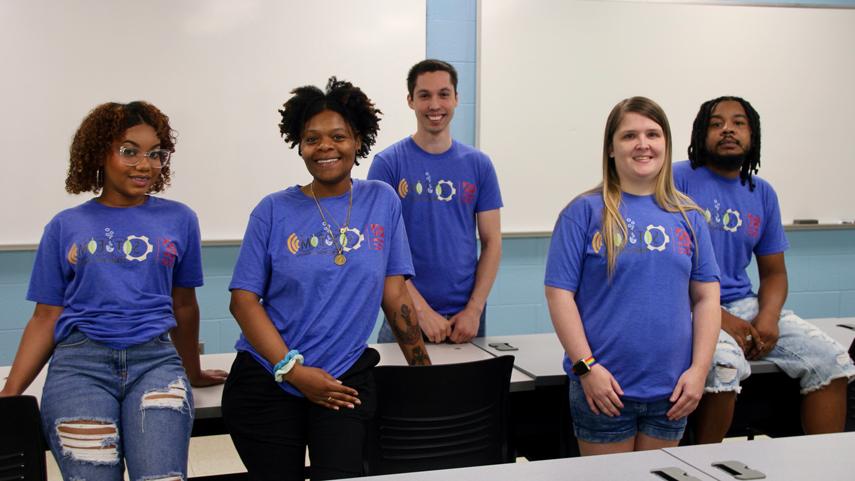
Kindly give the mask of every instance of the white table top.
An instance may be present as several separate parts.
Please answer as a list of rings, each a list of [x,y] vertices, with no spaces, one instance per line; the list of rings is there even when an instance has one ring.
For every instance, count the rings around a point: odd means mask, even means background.
[[[494,355],[483,350],[471,343],[459,344],[452,344],[444,343],[438,344],[426,343],[426,348],[433,364],[447,364],[467,362],[492,358]],[[406,365],[406,361],[399,347],[396,343],[371,344],[369,345],[380,352],[381,358],[379,365]],[[534,389],[535,383],[534,378],[524,373],[514,369],[511,376],[510,387],[511,392],[530,390]],[[498,354],[507,354],[514,355],[514,352]]]
[[[426,348],[434,364],[446,364],[466,362],[492,358],[493,356],[471,344],[427,344]],[[193,388],[195,415],[197,419],[221,417],[221,402],[223,386],[217,385],[203,388],[197,387]],[[381,356],[380,365],[406,365],[405,359],[396,343],[388,344],[374,344],[370,346],[380,351]],[[205,354],[201,356],[201,364],[203,369],[218,369],[229,370],[235,357],[236,352],[216,354]],[[521,372],[513,370],[511,381],[511,391],[530,390],[534,388],[534,379]],[[32,395],[40,400],[41,394],[47,371],[47,365],[40,373],[24,394]],[[0,366],[0,380],[4,381],[10,370],[10,366]]]
[[[564,350],[554,332],[545,334],[535,334],[500,336],[490,336],[472,339],[472,343],[493,355],[511,354],[515,356],[515,368],[520,371],[535,379],[536,385],[545,385],[562,384],[566,378],[566,374],[563,370],[562,364],[564,356]],[[500,351],[488,345],[494,343],[507,343],[517,348],[517,351]]]
[[[843,346],[847,351],[855,338],[855,317],[849,317],[847,318],[828,318],[808,319],[807,321],[815,325]]]
[[[473,339],[472,343],[494,355],[507,354],[512,354],[516,357],[515,368],[534,378],[537,385],[561,383],[566,375],[562,366],[564,351],[557,337],[554,333],[540,334],[513,335],[503,336],[491,336]],[[808,320],[841,344],[847,349],[855,338],[855,318],[821,318]],[[759,374],[780,372],[778,368],[773,363],[763,360],[750,361],[752,374]],[[499,351],[488,344],[505,342],[520,349],[516,351]],[[841,327],[840,324],[853,326],[851,328]]]
[[[730,480],[734,478],[717,468],[713,467],[712,463],[731,460],[739,461],[751,468],[764,473],[768,481],[783,480],[839,481],[855,479],[855,432],[823,435],[803,436],[747,441],[736,441],[717,444],[687,446],[663,450],[700,470],[720,479]]]
[[[497,481],[542,481],[565,480],[605,481],[623,480],[642,481],[662,481],[662,477],[652,474],[651,470],[669,467],[676,467],[702,481],[714,481],[715,478],[709,476],[661,450],[610,455],[556,459],[523,463],[492,465],[488,466],[398,474],[357,478],[362,480],[393,481],[468,481],[474,479]]]

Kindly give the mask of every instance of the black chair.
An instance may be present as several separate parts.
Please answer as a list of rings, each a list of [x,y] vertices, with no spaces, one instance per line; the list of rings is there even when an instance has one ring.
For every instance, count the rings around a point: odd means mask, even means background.
[[[9,480],[25,480],[42,481],[47,479],[45,459],[45,448],[38,405],[34,396],[17,396],[0,398],[0,481]]]
[[[374,369],[377,391],[378,405],[374,424],[366,444],[366,473],[372,475],[452,468],[511,462],[515,459],[509,441],[509,386],[514,357],[502,356],[496,358],[466,363],[419,367],[383,366]]]

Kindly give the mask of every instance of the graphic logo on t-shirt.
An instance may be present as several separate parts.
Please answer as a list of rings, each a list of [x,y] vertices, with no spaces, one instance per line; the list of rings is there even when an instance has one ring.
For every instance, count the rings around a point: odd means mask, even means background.
[[[363,234],[356,228],[348,227],[339,235],[339,240],[344,252],[348,252],[359,249],[365,239]],[[356,239],[355,243],[352,243],[353,239]]]
[[[603,246],[603,236],[599,230],[594,233],[592,240],[592,248],[595,253],[599,254]],[[617,247],[621,246],[623,242],[623,236],[618,232],[616,232],[613,237],[613,246]]]
[[[161,244],[160,255],[159,259],[161,264],[167,267],[173,267],[177,259],[178,255],[177,247],[173,241],[166,239],[161,239]]]
[[[692,255],[692,242],[691,237],[687,231],[681,227],[677,227],[675,230],[677,241],[678,253],[682,255]]]
[[[761,218],[748,212],[747,217],[748,221],[747,228],[747,232],[749,236],[753,238],[758,238],[759,234],[761,222]]]
[[[636,222],[631,218],[626,216],[625,221],[627,226],[628,240],[629,244],[635,245],[638,241],[637,234],[636,236],[635,230]]]
[[[352,227],[342,228],[338,229],[329,227],[326,223],[322,223],[322,227],[319,231],[306,235],[301,236],[295,232],[291,233],[286,240],[286,248],[293,255],[334,255],[338,253],[339,246],[344,252],[351,252],[359,249],[365,240],[365,236],[358,228]],[[330,236],[330,232],[335,232],[338,231],[337,239]]]
[[[742,224],[742,220],[740,214],[737,210],[731,209],[727,209],[722,219],[722,227],[725,231],[732,232],[736,232]]]
[[[414,200],[427,201],[452,202],[459,194],[463,203],[470,204],[476,201],[477,193],[477,185],[473,183],[465,181],[456,182],[449,179],[441,179],[435,182],[429,171],[425,171],[423,179],[407,180],[405,177],[398,181],[397,190],[398,194],[402,199],[411,194]]]
[[[289,251],[293,254],[295,254],[299,251],[300,247],[300,241],[296,233],[291,233],[287,240],[287,247]]]
[[[146,236],[129,235],[123,245],[122,249],[127,260],[142,262],[153,252],[153,245],[149,242],[149,238]]]
[[[725,209],[722,215],[722,206],[718,199],[713,199],[713,213],[708,209],[704,211],[705,217],[711,229],[722,230],[731,233],[737,233],[745,223],[745,231],[749,237],[754,238],[759,237],[762,224],[762,217],[749,213],[744,213],[745,221],[743,221],[743,213],[735,208],[729,208]]]
[[[370,224],[370,249],[378,251],[382,251],[385,243],[385,230],[383,226],[379,224]]]
[[[477,190],[477,185],[466,181],[461,181],[462,191],[462,199],[464,203],[469,204],[473,203],[475,201]]]
[[[634,231],[628,228],[628,234],[634,238],[624,248],[621,252],[636,255],[652,252],[662,252],[668,250],[672,237],[663,225],[648,225],[641,236],[643,245],[634,245],[639,241],[634,235]],[[673,234],[676,239],[676,248],[678,253],[682,255],[692,255],[692,242],[691,237],[686,230],[680,227],[676,227]],[[598,230],[592,235],[591,246],[595,254],[600,254],[604,245],[604,239],[602,233]],[[623,246],[624,242],[622,234],[617,231],[613,237],[613,246],[618,247]],[[628,223],[632,220],[627,218]],[[633,228],[635,223],[632,221]]]
[[[456,194],[456,189],[451,181],[445,180],[441,180],[437,183],[436,190],[436,196],[439,201],[449,202]]]
[[[97,239],[94,235],[87,241],[72,244],[68,249],[66,259],[72,266],[84,262],[110,262],[117,263],[125,261],[130,262],[145,262],[155,250],[155,245],[159,245],[160,263],[168,267],[173,267],[179,254],[177,247],[172,240],[163,238],[154,243],[149,236],[132,234],[126,236],[124,240],[114,239],[115,233],[110,227],[104,229],[103,237]]]
[[[670,241],[670,239],[664,227],[660,225],[655,226],[651,225],[648,225],[644,234],[644,242],[648,250],[663,252]]]
[[[78,260],[78,248],[77,244],[72,244],[69,249],[66,257],[68,261],[71,265],[76,265]]]

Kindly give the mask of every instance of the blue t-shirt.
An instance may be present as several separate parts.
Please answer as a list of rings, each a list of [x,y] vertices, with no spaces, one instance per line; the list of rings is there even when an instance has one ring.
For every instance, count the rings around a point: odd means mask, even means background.
[[[718,280],[718,270],[703,217],[696,211],[687,212],[696,236],[693,242],[692,232],[681,214],[666,212],[657,205],[653,196],[636,196],[623,193],[620,210],[628,227],[628,239],[618,257],[613,277],[608,279],[606,250],[601,232],[603,202],[600,194],[580,196],[562,211],[555,226],[548,255],[545,280],[546,285],[574,292],[587,340],[595,358],[612,373],[624,391],[626,398],[646,402],[670,397],[679,377],[691,364],[693,335],[690,290],[690,281],[714,282]],[[573,361],[564,356],[564,369],[571,377]]]
[[[146,342],[176,326],[172,304],[172,287],[197,287],[202,285],[201,248],[198,220],[194,212],[181,203],[156,197],[149,197],[139,206],[124,208],[108,207],[93,199],[56,215],[45,228],[36,256],[27,296],[29,301],[64,307],[55,327],[54,341],[59,342],[76,328],[90,339],[115,349],[123,349]]]
[[[266,196],[255,208],[251,214],[229,288],[250,291],[260,296],[264,308],[289,349],[297,349],[305,358],[305,365],[323,369],[336,378],[353,365],[363,352],[378,315],[387,276],[412,276],[413,270],[399,202],[393,190],[382,182],[354,180],[352,210],[344,244],[345,265],[334,264],[338,243],[329,236],[313,197],[305,195],[297,185]],[[338,236],[347,216],[349,192],[340,196],[318,199],[334,234]],[[236,350],[248,352],[271,373],[273,366],[256,351],[242,333],[235,346]],[[283,382],[282,387],[291,394],[302,396],[293,386]]]
[[[753,296],[751,281],[746,270],[754,254],[761,256],[784,252],[789,246],[782,223],[780,209],[776,193],[768,182],[755,176],[755,190],[751,192],[748,185],[742,185],[739,178],[731,179],[717,175],[705,167],[692,169],[689,161],[674,163],[673,174],[677,188],[692,198],[705,212],[716,257],[721,273],[721,302],[726,303]]]
[[[400,196],[416,274],[413,283],[432,308],[442,315],[453,315],[464,309],[473,290],[477,265],[476,213],[502,208],[502,201],[495,171],[489,158],[483,152],[453,140],[451,148],[441,154],[431,154],[420,148],[410,136],[375,155],[367,178],[381,180],[392,186]]]

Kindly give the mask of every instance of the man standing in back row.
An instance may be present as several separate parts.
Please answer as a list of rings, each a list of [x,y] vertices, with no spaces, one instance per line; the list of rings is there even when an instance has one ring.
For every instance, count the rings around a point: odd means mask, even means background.
[[[490,159],[482,152],[452,139],[450,129],[451,121],[458,102],[457,73],[453,66],[443,61],[428,59],[415,64],[407,75],[408,103],[416,114],[417,132],[376,154],[367,177],[389,183],[399,194],[403,207],[403,215],[415,267],[415,277],[407,283],[417,314],[419,324],[426,338],[433,342],[451,341],[461,343],[484,334],[485,304],[496,275],[501,255],[500,210],[502,202],[496,174]],[[395,342],[393,335],[384,322],[378,342]],[[477,249],[476,228],[481,247],[480,256]]]
[[[697,411],[696,435],[699,443],[720,442],[730,427],[740,381],[751,373],[747,359],[767,359],[791,377],[799,379],[803,397],[801,410],[803,428],[807,435],[842,431],[845,423],[847,380],[855,377],[855,367],[844,348],[816,327],[783,308],[789,288],[783,252],[789,247],[782,224],[777,195],[769,183],[756,176],[760,162],[760,117],[747,101],[738,97],[722,97],[704,102],[694,122],[688,161],[674,164],[673,174],[677,188],[692,197],[705,212],[716,257],[721,273],[722,328],[703,397]],[[747,271],[752,256],[756,257],[759,274],[759,285],[755,295]]]

